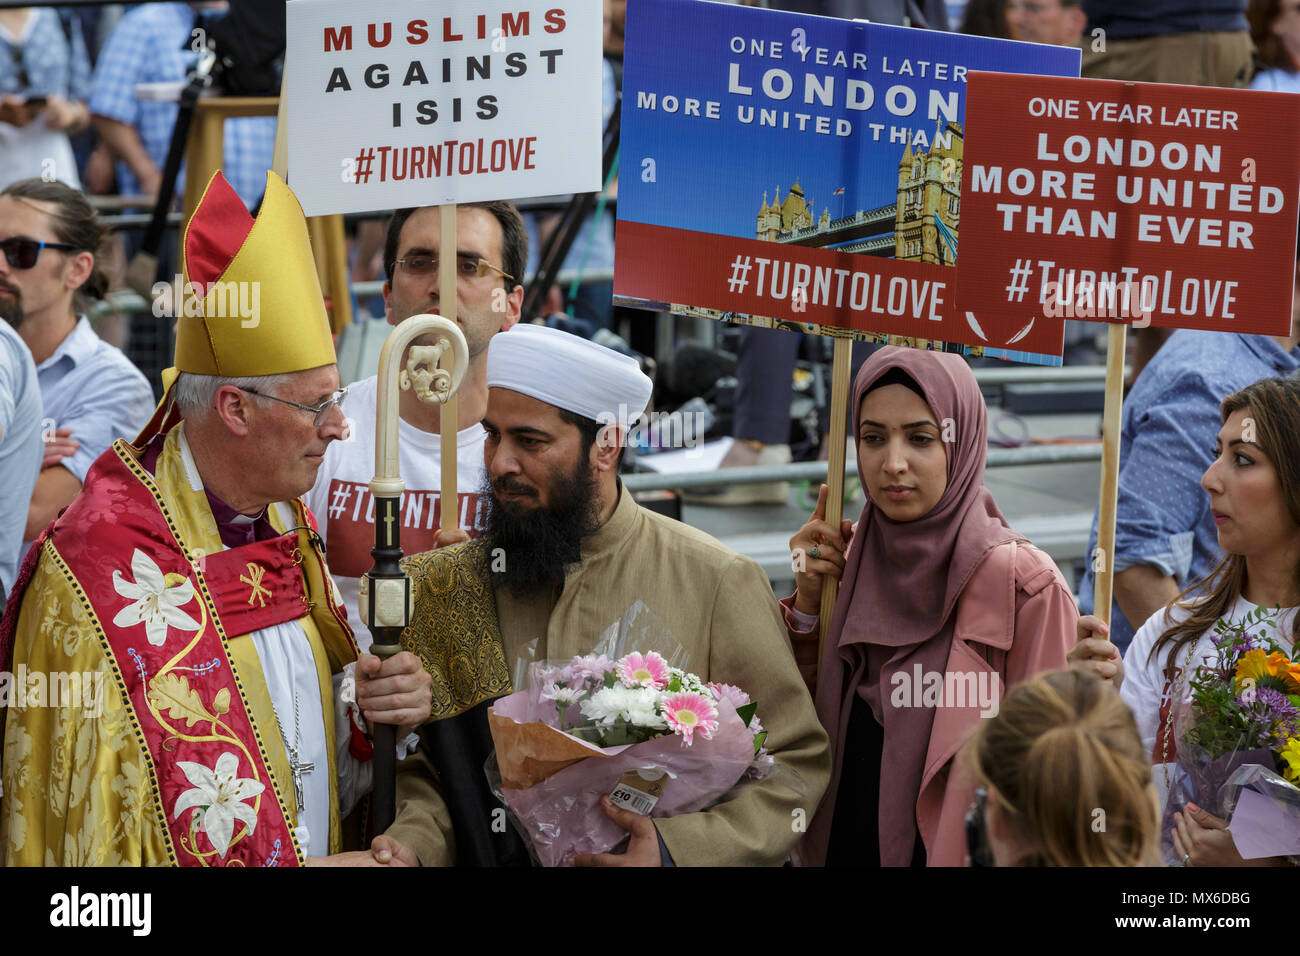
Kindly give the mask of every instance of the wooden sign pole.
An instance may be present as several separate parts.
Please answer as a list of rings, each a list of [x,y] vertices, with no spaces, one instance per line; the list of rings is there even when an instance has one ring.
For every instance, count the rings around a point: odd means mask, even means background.
[[[287,171],[287,81],[282,75],[282,82],[277,105],[277,118],[276,133],[273,146],[272,169],[286,184],[288,180]]]
[[[441,513],[440,530],[457,529],[459,522],[457,480],[458,400],[454,394],[443,404],[440,415],[441,480],[440,489]],[[456,204],[442,204],[440,208],[439,288],[439,314],[457,325],[458,291],[457,265],[458,261],[457,208]]]
[[[1089,557],[1094,571],[1094,614],[1109,625],[1112,603],[1118,481],[1119,450],[1127,326],[1123,323],[1112,323],[1108,330],[1105,396],[1103,427],[1097,548]]]
[[[826,505],[826,523],[833,528],[839,528],[842,519],[845,471],[848,409],[852,352],[852,338],[834,338],[832,381],[830,403],[830,442],[828,460],[828,495]],[[838,581],[826,578],[823,585],[821,600],[818,657],[819,666],[821,661],[838,591]]]

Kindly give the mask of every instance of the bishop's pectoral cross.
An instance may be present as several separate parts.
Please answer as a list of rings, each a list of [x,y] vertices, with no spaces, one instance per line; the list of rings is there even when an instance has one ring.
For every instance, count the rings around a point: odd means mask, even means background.
[[[299,697],[295,692],[294,699],[294,742],[290,743],[284,731],[284,724],[279,719],[279,714],[276,715],[280,728],[294,788],[297,808],[300,815],[305,808],[305,794],[302,776],[315,770],[314,762],[305,762],[300,759],[301,734]]]
[[[314,762],[300,762],[298,746],[286,747],[287,755],[294,788],[298,812],[302,813],[305,807],[305,794],[303,784],[303,775],[314,771],[315,767]]]

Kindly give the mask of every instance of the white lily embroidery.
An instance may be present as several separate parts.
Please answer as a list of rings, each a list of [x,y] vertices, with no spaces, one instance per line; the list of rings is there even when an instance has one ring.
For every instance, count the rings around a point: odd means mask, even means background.
[[[259,794],[265,789],[265,785],[252,779],[237,777],[238,757],[234,752],[224,752],[218,757],[214,770],[195,762],[179,760],[177,764],[194,787],[179,796],[173,809],[173,819],[178,818],[182,812],[193,807],[198,807],[199,824],[220,856],[224,858],[232,840],[235,819],[244,822],[250,835],[256,825],[256,814],[253,808],[244,801]]]
[[[127,580],[118,569],[113,571],[113,583],[118,594],[133,601],[117,613],[113,622],[116,626],[127,628],[144,622],[149,643],[160,647],[165,642],[169,626],[190,631],[199,629],[199,623],[180,609],[194,598],[194,587],[187,577],[175,585],[167,586],[164,576],[155,562],[137,548],[133,554],[131,565],[135,581]]]

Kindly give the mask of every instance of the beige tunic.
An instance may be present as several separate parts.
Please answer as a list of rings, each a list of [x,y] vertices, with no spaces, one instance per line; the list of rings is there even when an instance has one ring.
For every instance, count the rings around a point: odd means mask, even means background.
[[[811,699],[795,665],[775,597],[761,567],[698,530],[643,509],[624,491],[610,520],[583,542],[581,562],[568,570],[562,591],[556,598],[519,600],[503,589],[495,591],[501,638],[509,671],[517,674],[519,659],[565,659],[590,652],[597,639],[639,599],[663,622],[689,655],[687,668],[707,680],[735,684],[755,700],[780,772],[741,791],[737,797],[706,811],[654,821],[673,860],[680,865],[780,865],[814,815],[828,780],[830,756],[826,734],[818,722]],[[447,810],[431,781],[428,764],[412,757],[398,776],[398,819],[388,832],[414,849],[425,864],[455,862]]]

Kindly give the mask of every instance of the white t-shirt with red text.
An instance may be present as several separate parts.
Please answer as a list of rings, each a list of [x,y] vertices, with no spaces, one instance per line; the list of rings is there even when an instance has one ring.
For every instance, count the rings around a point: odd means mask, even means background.
[[[350,438],[329,444],[314,486],[303,498],[315,516],[326,545],[328,565],[342,595],[361,650],[368,650],[373,639],[361,623],[357,605],[360,578],[374,565],[369,550],[375,545],[374,502],[368,485],[374,475],[374,446],[377,376],[352,384],[341,408],[349,422]],[[402,497],[400,543],[405,555],[431,550],[441,522],[441,440],[439,434],[426,432],[399,419],[399,469],[406,487]],[[479,501],[486,477],[484,462],[485,429],[478,422],[457,433],[457,526],[475,538],[484,531],[486,502]]]
[[[1170,738],[1166,749],[1165,740],[1170,706],[1175,693],[1185,702],[1192,698],[1186,668],[1193,671],[1202,664],[1212,665],[1216,658],[1213,629],[1202,634],[1193,648],[1185,645],[1178,650],[1172,683],[1165,675],[1170,650],[1167,646],[1152,658],[1151,650],[1162,634],[1191,615],[1190,608],[1176,605],[1170,610],[1170,621],[1166,622],[1163,608],[1151,616],[1136,633],[1124,657],[1124,676],[1120,694],[1133,712],[1144,750],[1149,755],[1153,768],[1153,776],[1163,807],[1165,795],[1165,762],[1172,764],[1177,760],[1176,741]],[[1270,610],[1262,620],[1250,624],[1246,630],[1253,636],[1265,635],[1285,651],[1292,648],[1291,625],[1298,608],[1284,608],[1279,611]],[[1257,609],[1255,604],[1239,596],[1222,619],[1231,624],[1239,624]]]

